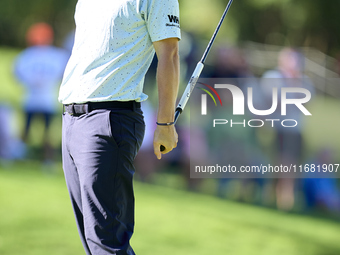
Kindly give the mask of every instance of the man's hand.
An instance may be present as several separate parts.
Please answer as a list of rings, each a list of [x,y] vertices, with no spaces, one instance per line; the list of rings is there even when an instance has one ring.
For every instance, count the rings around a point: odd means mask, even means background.
[[[153,141],[154,148],[154,152],[158,159],[161,159],[161,155],[167,153],[171,151],[175,148],[177,147],[178,139],[178,135],[174,126],[175,125],[170,125],[172,126],[157,126],[157,127],[154,134],[154,143]],[[165,147],[165,151],[160,151],[160,149],[161,145]]]

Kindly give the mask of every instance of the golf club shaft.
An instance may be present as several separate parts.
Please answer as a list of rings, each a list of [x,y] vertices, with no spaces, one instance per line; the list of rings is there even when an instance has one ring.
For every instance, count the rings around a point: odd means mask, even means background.
[[[205,61],[207,56],[209,53],[213,43],[214,43],[216,37],[225,18],[228,12],[233,0],[229,0],[229,1],[221,18],[218,24],[210,41],[204,53],[200,62],[204,64]]]
[[[217,35],[224,20],[228,12],[233,0],[229,0],[229,1],[221,18],[208,45],[201,59],[197,64],[195,69],[192,75],[182,96],[176,109],[175,115],[174,118],[174,123],[175,125],[180,115],[184,109],[187,103],[201,73],[204,67],[204,63],[209,53]],[[160,151],[164,151],[165,150],[164,146],[161,145]]]
[[[177,119],[184,109],[195,86],[204,66],[204,63],[209,53],[217,35],[224,20],[232,3],[233,0],[229,0],[229,1],[221,18],[208,45],[200,61],[198,62],[196,67],[184,92],[178,105],[176,109],[175,119],[174,122],[176,123]]]

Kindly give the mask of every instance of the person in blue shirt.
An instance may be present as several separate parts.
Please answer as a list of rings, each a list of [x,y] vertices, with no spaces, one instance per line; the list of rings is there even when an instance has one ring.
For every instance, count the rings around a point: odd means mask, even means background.
[[[48,136],[48,130],[52,119],[57,110],[58,105],[56,98],[58,86],[62,78],[65,67],[69,57],[67,51],[52,45],[54,39],[54,35],[52,27],[45,23],[38,23],[31,26],[28,30],[26,36],[28,47],[19,54],[16,59],[14,65],[14,72],[15,76],[24,89],[23,109],[26,116],[26,120],[22,138],[25,143],[28,143],[28,137],[31,125],[33,119],[39,116],[43,117],[45,128],[43,142],[44,160],[53,160],[52,150]]]

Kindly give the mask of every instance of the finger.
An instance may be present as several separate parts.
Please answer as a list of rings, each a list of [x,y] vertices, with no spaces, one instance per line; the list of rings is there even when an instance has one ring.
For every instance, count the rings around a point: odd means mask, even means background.
[[[156,143],[158,144],[154,143],[154,154],[156,155],[157,159],[161,160],[159,159],[161,159],[161,154],[162,156],[160,149],[160,144]]]

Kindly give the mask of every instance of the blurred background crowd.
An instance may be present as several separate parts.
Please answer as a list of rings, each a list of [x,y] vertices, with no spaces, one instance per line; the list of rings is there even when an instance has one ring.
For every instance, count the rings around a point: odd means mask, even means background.
[[[259,1],[235,1],[219,34],[200,77],[241,79],[246,78],[296,78],[309,77],[309,83],[304,85],[312,92],[313,98],[309,105],[315,112],[323,111],[322,119],[318,119],[287,132],[283,129],[233,129],[223,134],[222,141],[228,144],[228,156],[220,151],[221,157],[225,157],[235,165],[242,164],[249,158],[260,162],[301,164],[306,163],[325,164],[340,163],[340,143],[337,132],[340,89],[340,41],[339,25],[336,12],[340,6],[340,2],[314,1],[301,0],[297,3],[292,1],[263,0]],[[60,171],[61,112],[63,107],[57,102],[58,87],[73,44],[74,27],[73,16],[76,1],[0,1],[0,165],[9,168],[14,161],[40,160],[44,171]],[[301,213],[318,213],[338,217],[340,210],[340,188],[338,179],[307,178],[295,179],[190,179],[190,157],[199,157],[203,159],[209,149],[208,139],[219,139],[207,127],[190,127],[189,109],[181,117],[177,126],[179,137],[178,147],[159,162],[154,155],[152,143],[156,117],[157,95],[155,76],[157,61],[155,57],[145,80],[145,93],[149,95],[149,100],[142,105],[145,116],[146,132],[143,145],[136,159],[136,180],[182,188],[230,199]],[[181,71],[181,84],[179,97],[183,91],[212,34],[225,6],[226,0],[198,1],[194,8],[189,0],[180,0],[182,36],[180,43]],[[271,89],[262,84],[254,89],[256,99],[264,102],[271,97]],[[190,141],[198,151],[190,149]],[[300,117],[293,114],[295,119]],[[195,141],[190,140],[194,135]]]

